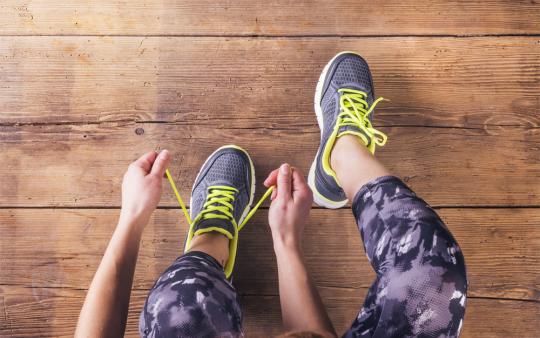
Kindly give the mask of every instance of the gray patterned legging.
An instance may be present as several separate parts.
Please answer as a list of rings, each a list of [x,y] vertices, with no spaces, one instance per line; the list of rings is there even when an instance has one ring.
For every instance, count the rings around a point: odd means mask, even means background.
[[[377,179],[365,185],[357,194],[352,204],[353,211],[364,242],[364,249],[377,276],[356,319],[343,337],[458,337],[461,328],[465,310],[467,284],[464,259],[459,247],[447,228],[434,211],[399,179],[391,175]],[[234,288],[226,279],[221,266],[215,259],[201,252],[191,252],[180,257],[162,274],[150,292],[140,318],[140,334],[144,337],[234,337],[242,335],[242,315]]]

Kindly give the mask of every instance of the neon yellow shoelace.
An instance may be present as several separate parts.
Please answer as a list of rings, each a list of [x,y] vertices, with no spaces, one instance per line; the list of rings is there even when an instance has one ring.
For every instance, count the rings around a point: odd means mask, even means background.
[[[203,206],[202,210],[193,222],[195,222],[201,219],[222,219],[234,221],[234,218],[232,212],[234,208],[231,203],[234,201],[235,193],[238,193],[238,190],[232,187],[226,186],[212,186],[208,187],[207,199]]]
[[[209,187],[209,194],[201,212],[197,216],[194,220],[191,220],[189,213],[179,193],[168,169],[166,169],[165,173],[173,191],[187,221],[190,226],[196,221],[200,219],[226,219],[231,221],[235,225],[237,225],[232,213],[233,209],[234,194],[238,192],[238,190],[232,187],[226,186],[213,186]],[[275,186],[271,186],[265,193],[257,203],[250,211],[238,227],[238,232],[242,229],[255,213],[265,200],[269,197]]]
[[[341,111],[338,117],[338,124],[337,128],[349,126],[353,126],[360,129],[369,136],[369,138],[361,133],[358,133],[367,146],[372,141],[379,146],[384,146],[387,140],[387,135],[373,127],[369,118],[369,116],[372,112],[377,104],[385,98],[381,97],[374,101],[370,108],[368,104],[366,93],[358,90],[348,89],[345,88],[337,90],[342,94],[340,97],[340,105]],[[345,131],[336,136],[340,136],[345,133]]]

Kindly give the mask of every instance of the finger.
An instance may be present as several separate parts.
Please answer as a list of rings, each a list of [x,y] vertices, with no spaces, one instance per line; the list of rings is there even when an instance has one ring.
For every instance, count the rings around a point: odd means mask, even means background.
[[[153,165],[151,170],[151,174],[162,178],[165,173],[165,171],[169,164],[171,159],[170,153],[166,150],[162,150],[157,157]]]
[[[275,198],[277,194],[277,190],[275,188],[272,192],[271,198],[272,202]]]
[[[273,186],[277,184],[277,180],[279,169],[279,168],[272,171],[265,180],[263,184],[267,187]]]
[[[302,197],[309,196],[311,192],[311,191],[304,177],[298,169],[294,168],[292,172],[292,184],[293,198],[296,196]]]
[[[145,175],[149,173],[155,160],[157,156],[157,152],[152,151],[143,155],[131,164],[143,170],[145,174]]]
[[[277,180],[277,198],[281,198],[286,200],[291,197],[291,169],[289,164],[285,163],[280,166],[278,175]]]
[[[292,170],[292,190],[294,191],[298,190],[302,190],[308,187],[307,183],[304,177],[301,172],[297,168],[293,167]]]
[[[292,190],[293,200],[296,202],[305,202],[311,204],[313,201],[313,194],[304,177],[297,168],[296,170],[293,170],[292,177]]]

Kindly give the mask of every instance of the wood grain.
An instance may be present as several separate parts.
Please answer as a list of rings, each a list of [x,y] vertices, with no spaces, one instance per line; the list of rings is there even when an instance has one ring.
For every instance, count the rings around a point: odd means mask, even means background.
[[[0,320],[0,336],[35,337],[72,337],[76,322],[86,291],[44,288],[26,288],[10,286],[0,286],[0,293],[5,301],[0,303],[0,313],[4,313],[3,322]],[[490,338],[522,337],[527,338],[537,337],[537,319],[540,315],[540,303],[534,302],[470,298],[467,303],[467,309],[461,337]],[[240,297],[244,318],[244,328],[247,337],[268,337],[282,332],[281,319],[278,296],[245,295]],[[321,295],[338,333],[342,333],[348,329],[360,307],[360,299],[365,296],[366,290],[362,290],[351,292],[347,290],[322,290]],[[132,294],[126,333],[125,337],[138,337],[138,319],[148,291],[138,290]],[[511,320],[518,313],[521,320]]]
[[[0,229],[2,236],[0,251],[0,285],[15,285],[40,288],[84,289],[89,285],[117,221],[118,210],[49,210],[16,209],[0,211]],[[440,214],[462,247],[466,259],[470,288],[469,296],[510,298],[539,301],[540,297],[539,273],[540,247],[540,215],[536,209],[441,209]],[[375,276],[365,257],[361,240],[350,210],[313,210],[305,235],[304,246],[307,263],[318,285],[329,290],[351,290],[368,289]],[[252,295],[277,295],[277,273],[271,238],[266,222],[267,210],[261,210],[242,234],[234,282],[241,293]],[[187,228],[179,210],[158,210],[146,231],[142,243],[134,284],[135,289],[147,290],[159,275],[180,253]]]
[[[358,51],[370,63],[377,94],[391,100],[378,105],[375,121],[378,125],[403,125],[495,129],[499,126],[520,126],[536,129],[540,124],[540,41],[537,37],[445,38],[300,38],[296,39],[116,37],[0,37],[0,124],[97,123],[111,121],[170,121],[198,124],[203,120],[230,126],[283,128],[289,123],[296,122],[313,126],[313,95],[316,82],[323,67],[334,54],[343,50]]]
[[[436,208],[460,244],[466,258],[470,289],[463,337],[538,337],[540,312],[540,66],[540,4],[536,1],[412,1],[319,0],[303,1],[187,1],[155,0],[133,1],[104,0],[84,1],[4,0],[0,5],[0,151],[3,160],[0,172],[0,337],[71,337],[88,286],[115,225],[118,212],[121,177],[128,164],[144,151],[168,148],[174,154],[171,170],[186,199],[197,171],[208,154],[226,142],[246,146],[255,161],[258,181],[285,160],[307,172],[320,138],[312,107],[313,91],[321,69],[334,54],[345,49],[359,52],[370,63],[377,94],[391,100],[378,106],[374,123],[391,136],[388,146],[378,151],[378,158]],[[344,332],[355,316],[374,275],[365,256],[350,210],[313,210],[304,243],[307,262],[338,332]],[[248,337],[267,337],[281,332],[276,265],[266,221],[267,211],[263,208],[243,231],[234,283],[239,291]],[[179,255],[187,227],[178,209],[158,209],[144,235],[137,267],[126,336],[137,337],[138,315],[154,279]],[[177,207],[172,195],[166,186],[161,207]]]
[[[243,0],[218,2],[205,0],[195,2],[166,0],[118,1],[95,0],[91,2],[79,0],[69,2],[37,0],[30,1],[6,0],[0,6],[0,34],[108,35],[112,34],[131,35],[299,35],[426,35],[532,34],[540,32],[540,5],[534,1],[508,1],[500,0],[463,2],[438,0],[421,1],[379,1],[375,3],[368,1],[342,0],[329,2],[324,0],[302,1],[255,1]]]
[[[0,176],[3,180],[0,186],[1,206],[35,207],[40,206],[58,207],[63,206],[119,206],[121,179],[128,164],[148,150],[168,148],[172,153],[171,171],[185,198],[189,196],[192,183],[204,160],[216,149],[224,144],[237,144],[246,148],[255,162],[258,183],[271,171],[287,160],[307,173],[319,143],[319,131],[314,122],[290,121],[284,124],[264,126],[262,122],[257,129],[249,122],[233,120],[227,121],[191,120],[184,123],[113,123],[70,125],[32,125],[0,127],[0,148],[5,164],[0,167]],[[378,151],[378,157],[395,174],[403,178],[419,194],[434,206],[450,206],[477,205],[481,206],[540,205],[540,186],[537,181],[540,176],[540,128],[527,129],[520,127],[502,127],[491,129],[426,128],[420,127],[387,127],[381,129],[389,135],[388,145]],[[166,194],[162,202],[162,206],[177,206],[172,194]]]

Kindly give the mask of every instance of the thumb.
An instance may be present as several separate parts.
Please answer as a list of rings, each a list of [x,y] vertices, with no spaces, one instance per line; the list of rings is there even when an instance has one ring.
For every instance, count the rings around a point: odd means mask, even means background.
[[[291,196],[291,170],[290,165],[286,163],[281,165],[278,175],[277,180],[277,198],[288,200]]]
[[[151,170],[151,174],[162,178],[165,173],[165,171],[168,166],[170,162],[171,157],[169,151],[167,150],[162,150],[157,157],[153,165]]]

